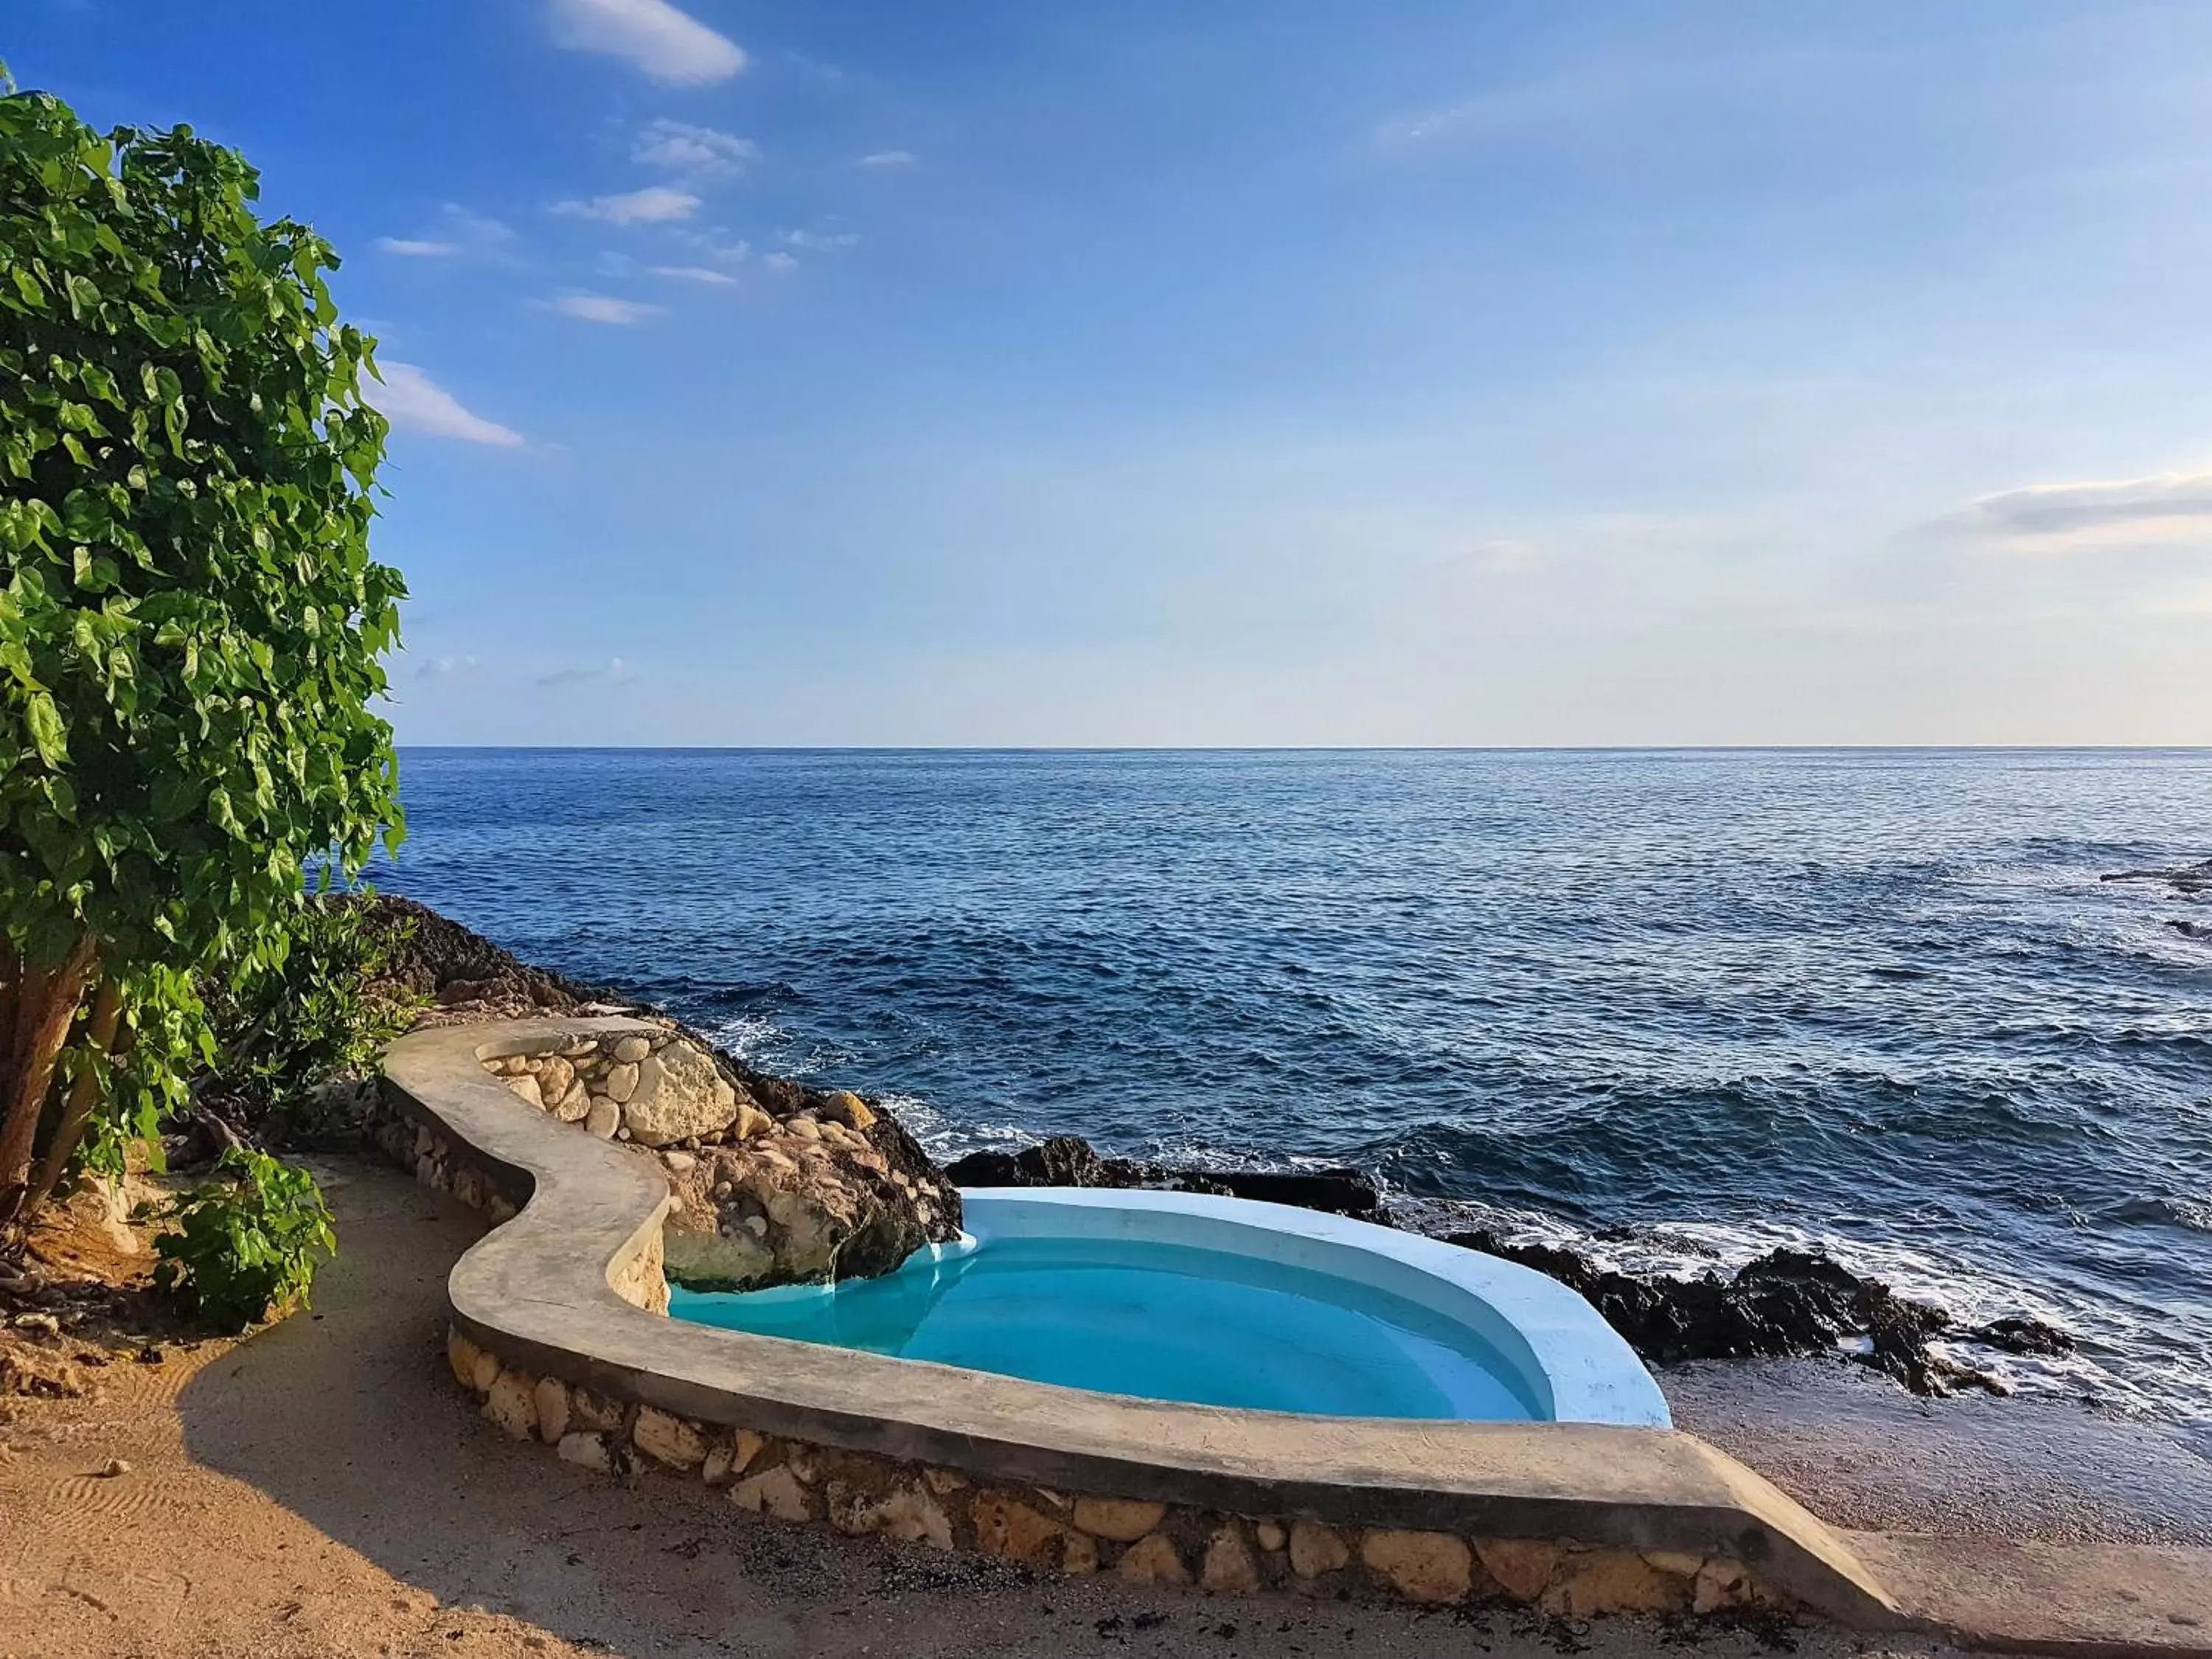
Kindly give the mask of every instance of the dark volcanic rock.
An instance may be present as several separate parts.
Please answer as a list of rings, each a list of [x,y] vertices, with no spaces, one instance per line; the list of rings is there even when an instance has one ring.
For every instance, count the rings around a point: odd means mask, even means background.
[[[957,1185],[972,1187],[1062,1187],[1156,1189],[1231,1195],[1375,1221],[1389,1220],[1378,1191],[1365,1176],[1348,1169],[1295,1173],[1182,1170],[1115,1158],[1103,1158],[1081,1138],[1063,1135],[1014,1153],[993,1152],[971,1154],[950,1165],[945,1173]]]
[[[1301,1207],[1386,1224],[1389,1218],[1378,1191],[1367,1176],[1354,1170],[1340,1168],[1304,1172],[1211,1171],[1207,1176],[1238,1197]]]
[[[968,1155],[949,1165],[946,1171],[957,1185],[983,1187],[1110,1187],[1131,1184],[1109,1179],[1106,1165],[1088,1142],[1076,1137],[1054,1137],[1015,1153],[985,1152]]]
[[[1729,1280],[1711,1272],[1686,1279],[1599,1268],[1573,1250],[1536,1243],[1514,1244],[1486,1229],[1448,1235],[1449,1242],[1534,1267],[1577,1291],[1646,1359],[1662,1365],[1708,1358],[1772,1358],[1832,1352],[1853,1335],[1868,1339],[1869,1351],[1850,1356],[1922,1395],[1943,1395],[1961,1386],[2004,1392],[1996,1379],[1929,1352],[1928,1343],[1950,1328],[1949,1317],[1939,1308],[1899,1297],[1881,1282],[1859,1276],[1826,1255],[1780,1249],[1747,1263]],[[2007,1320],[1983,1330],[2014,1328],[2050,1331],[2037,1322]]]
[[[574,982],[556,973],[527,964],[484,937],[416,902],[389,894],[347,895],[342,901],[367,913],[372,927],[386,935],[389,962],[380,987],[428,999],[445,1010],[462,1009],[509,1017],[572,1013],[589,1005],[632,1006],[617,992]]]
[[[1965,1340],[2023,1356],[2051,1357],[2072,1353],[2076,1346],[2070,1334],[2031,1316],[2008,1316],[1960,1334]]]

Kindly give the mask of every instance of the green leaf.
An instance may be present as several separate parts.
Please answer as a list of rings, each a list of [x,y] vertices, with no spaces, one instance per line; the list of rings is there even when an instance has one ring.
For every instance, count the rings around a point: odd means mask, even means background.
[[[63,720],[53,697],[46,691],[33,693],[27,704],[27,721],[38,757],[49,767],[58,768],[67,759],[66,732]]]

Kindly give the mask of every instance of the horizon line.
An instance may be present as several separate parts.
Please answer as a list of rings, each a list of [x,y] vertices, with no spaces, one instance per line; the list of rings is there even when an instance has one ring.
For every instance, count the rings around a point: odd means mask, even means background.
[[[404,742],[393,745],[398,750],[436,750],[471,752],[540,751],[606,753],[1157,754],[1486,753],[1508,754],[1820,753],[2212,753],[2212,744],[2111,743],[1846,743],[1524,744],[700,744],[441,743]]]

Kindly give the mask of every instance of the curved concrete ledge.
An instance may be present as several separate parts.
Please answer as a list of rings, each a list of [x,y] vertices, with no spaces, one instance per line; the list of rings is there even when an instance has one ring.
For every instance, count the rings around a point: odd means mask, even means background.
[[[575,1036],[651,1029],[633,1019],[592,1018],[426,1030],[393,1043],[384,1063],[389,1108],[441,1134],[520,1212],[496,1226],[454,1267],[447,1284],[455,1325],[470,1340],[511,1364],[682,1418],[953,1471],[971,1478],[1264,1517],[1735,1559],[1775,1591],[1847,1624],[1889,1628],[1904,1622],[1894,1603],[1842,1538],[1762,1479],[1705,1443],[1673,1430],[1566,1423],[1519,1425],[1322,1418],[1150,1402],[675,1322],[628,1300],[617,1287],[658,1276],[666,1186],[649,1160],[521,1106],[481,1060],[542,1050]]]

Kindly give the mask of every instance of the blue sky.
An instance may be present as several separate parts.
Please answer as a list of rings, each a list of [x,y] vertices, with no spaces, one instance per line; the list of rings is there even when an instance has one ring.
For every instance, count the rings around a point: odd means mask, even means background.
[[[265,205],[313,222],[344,253],[340,304],[380,337],[396,430],[378,548],[412,585],[393,715],[405,742],[1170,744],[2212,741],[2212,6],[2185,4],[1671,3],[913,0],[393,0],[344,7],[242,0],[9,0],[0,57],[100,123],[191,121],[263,168]]]

